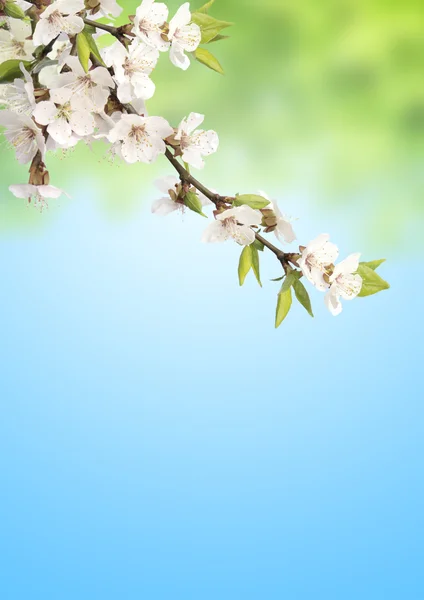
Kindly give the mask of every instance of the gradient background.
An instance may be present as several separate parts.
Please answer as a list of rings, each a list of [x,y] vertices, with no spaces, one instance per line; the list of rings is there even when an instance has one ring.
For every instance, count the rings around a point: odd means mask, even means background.
[[[163,60],[154,76],[159,89],[148,109],[176,123],[191,110],[207,114],[205,125],[220,132],[221,150],[208,160],[200,179],[224,193],[268,191],[288,213],[300,218],[294,226],[302,243],[327,230],[344,254],[361,250],[365,260],[387,257],[379,272],[393,285],[390,291],[346,304],[342,316],[334,319],[324,308],[322,295],[310,290],[317,319],[312,320],[298,304],[278,332],[272,327],[278,285],[267,280],[280,274],[273,256],[263,256],[263,290],[250,277],[242,290],[237,281],[238,248],[234,245],[203,245],[198,242],[205,222],[194,214],[155,217],[150,212],[155,177],[171,173],[164,158],[152,166],[109,165],[102,148],[79,148],[65,159],[53,156],[49,162],[53,183],[68,190],[73,199],[55,202],[41,215],[7,193],[8,184],[26,182],[26,174],[3,144],[0,167],[0,270],[2,286],[0,365],[0,467],[1,471],[0,592],[1,600],[154,599],[420,600],[424,598],[423,487],[423,426],[421,344],[424,154],[424,15],[420,1],[336,0],[226,0],[213,11],[217,17],[236,22],[230,41],[212,46],[227,71],[223,78],[196,64],[185,74]],[[138,3],[124,2],[130,13]]]

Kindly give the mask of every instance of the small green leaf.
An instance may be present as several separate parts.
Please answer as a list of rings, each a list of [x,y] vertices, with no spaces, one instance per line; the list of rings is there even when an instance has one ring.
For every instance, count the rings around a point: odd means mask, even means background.
[[[382,279],[373,269],[369,267],[364,264],[360,264],[357,272],[362,278],[362,287],[358,297],[364,297],[372,295],[386,289],[389,289],[390,287],[389,283]]]
[[[26,18],[25,12],[17,5],[15,1],[11,0],[7,0],[4,7],[4,11],[7,16],[13,18],[17,19],[21,19],[21,20]]]
[[[208,11],[211,7],[214,4],[215,0],[209,0],[208,2],[196,11],[196,12],[201,13],[207,13]]]
[[[184,198],[184,203],[189,209],[206,218],[208,217],[202,212],[202,204],[198,196],[194,193],[189,191],[190,192],[187,192]]]
[[[278,296],[276,312],[275,324],[275,328],[279,327],[289,313],[292,303],[292,296],[291,287],[284,291],[283,292],[284,284]]]
[[[240,206],[245,205],[249,206],[254,209],[261,209],[266,207],[269,203],[269,201],[262,197],[258,195],[248,194],[244,194],[246,195],[241,195],[237,196],[233,202],[233,206]]]
[[[107,68],[103,60],[95,40],[94,39],[91,30],[92,29],[90,26],[86,26],[83,31],[85,37],[87,41],[90,48],[91,55],[98,61],[101,66]]]
[[[77,35],[76,41],[77,49],[77,54],[80,62],[85,72],[88,72],[90,55],[91,51],[86,35],[82,32]]]
[[[376,270],[380,265],[386,261],[386,259],[378,259],[380,260],[376,260],[368,262],[361,262],[360,265],[364,265],[368,267],[373,270]]]
[[[262,285],[260,277],[260,266],[259,253],[257,248],[253,244],[249,246],[251,248],[252,260],[252,265],[253,271],[258,282],[261,288],[263,286]]]
[[[207,49],[198,47],[194,53],[195,57],[200,63],[217,72],[223,75],[224,71],[221,65],[216,57],[210,52]]]
[[[276,282],[282,281],[285,277],[285,275],[281,275],[283,276],[273,279],[269,280],[271,281]]]
[[[219,33],[223,29],[228,27],[232,25],[232,23],[218,20],[212,17],[205,13],[196,12],[192,14],[192,22],[197,24],[200,27],[202,36],[201,41],[202,45],[208,43],[214,39]]]
[[[297,278],[296,272],[295,271],[291,271],[285,278],[284,282],[281,289],[281,292],[284,292],[290,289],[294,282]]]
[[[12,59],[4,62],[0,64],[0,83],[8,83],[12,82],[16,79],[20,79],[24,77],[19,65],[22,63],[26,70],[30,70],[35,63],[35,62],[16,60],[17,59]]]
[[[257,239],[256,238],[252,245],[258,250],[262,252],[264,251],[264,245]]]
[[[240,256],[239,264],[238,269],[239,283],[241,287],[243,285],[247,275],[252,267],[252,251],[251,246],[245,246]]]
[[[307,311],[311,317],[314,317],[311,304],[310,298],[308,293],[305,287],[301,281],[297,278],[293,281],[293,286],[297,300]]]

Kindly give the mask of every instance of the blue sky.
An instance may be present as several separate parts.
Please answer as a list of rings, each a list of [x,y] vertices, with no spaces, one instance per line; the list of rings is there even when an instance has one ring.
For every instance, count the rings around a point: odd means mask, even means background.
[[[0,596],[6,600],[29,599],[219,599],[419,600],[424,597],[423,555],[423,426],[420,319],[422,286],[418,261],[405,269],[404,256],[393,248],[364,258],[390,257],[380,272],[392,283],[391,291],[347,304],[340,318],[328,315],[321,296],[311,291],[316,317],[313,321],[299,305],[277,332],[272,325],[278,284],[265,281],[280,274],[271,256],[263,266],[264,289],[260,290],[252,279],[240,290],[237,280],[238,249],[230,245],[202,245],[198,242],[205,222],[194,215],[172,215],[165,220],[150,215],[148,204],[131,219],[114,219],[99,210],[95,193],[78,191],[71,202],[49,209],[44,227],[31,233],[5,235],[1,240],[2,308],[0,458],[3,488],[1,496]],[[326,226],[345,253],[359,250],[351,220],[336,217]],[[320,233],[324,216],[297,226],[305,237]]]

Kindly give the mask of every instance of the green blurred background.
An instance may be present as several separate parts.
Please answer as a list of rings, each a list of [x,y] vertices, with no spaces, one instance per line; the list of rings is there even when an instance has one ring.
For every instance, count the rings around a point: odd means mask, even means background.
[[[174,126],[190,111],[205,113],[205,127],[214,129],[220,134],[221,148],[210,160],[202,177],[213,187],[218,177],[224,193],[233,193],[253,187],[277,192],[284,208],[285,198],[305,197],[316,210],[332,211],[333,218],[360,215],[361,234],[370,249],[377,249],[384,242],[409,248],[419,245],[418,224],[421,219],[424,187],[424,14],[421,0],[368,0],[217,0],[210,14],[236,24],[227,31],[231,39],[209,45],[223,65],[227,75],[223,77],[196,63],[186,73],[176,69],[164,55],[153,76],[158,92],[148,104],[149,113],[164,115]],[[152,167],[113,165],[106,159],[104,145],[90,149],[81,145],[63,160],[63,156],[50,157],[49,164],[54,184],[71,190],[74,202],[79,200],[72,181],[99,188],[99,209],[116,218],[130,218],[148,192],[151,197],[153,177],[168,171],[163,159]],[[7,185],[26,181],[26,173],[3,144],[1,155],[0,229],[41,226],[54,217],[53,210],[43,219],[8,195]],[[122,2],[125,15],[135,12],[138,1]],[[171,16],[181,3],[173,0],[168,2]],[[201,3],[191,3],[192,10],[200,7]]]

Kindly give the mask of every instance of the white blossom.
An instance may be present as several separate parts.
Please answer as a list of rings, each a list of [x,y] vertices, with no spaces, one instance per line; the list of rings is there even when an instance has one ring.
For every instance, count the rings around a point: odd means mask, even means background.
[[[42,132],[30,117],[24,114],[17,114],[8,110],[0,111],[0,125],[5,126],[6,130],[4,134],[6,138],[15,150],[18,163],[25,164],[31,161],[39,150],[44,157],[45,152],[45,141]]]
[[[267,210],[272,210],[275,215],[276,219],[276,225],[273,231],[278,240],[283,243],[291,243],[296,240],[296,235],[293,229],[290,219],[284,214],[281,211],[276,200],[271,200],[265,192],[259,190],[258,194],[270,202],[270,204],[264,208]]]
[[[22,20],[12,18],[8,20],[9,30],[4,29],[0,29],[0,64],[11,59],[19,59],[27,61],[33,60],[33,54],[35,47],[33,41],[29,39],[32,33],[31,26],[29,22]]]
[[[133,31],[135,35],[147,44],[156,48],[162,51],[166,51],[169,47],[169,43],[163,39],[161,27],[166,23],[168,16],[168,9],[165,4],[154,0],[143,0],[140,6],[137,8]]]
[[[33,82],[31,77],[21,62],[20,67],[25,79],[15,79],[13,83],[0,85],[0,104],[4,104],[8,109],[16,113],[31,115],[36,105]]]
[[[155,183],[156,187],[165,195],[152,203],[152,213],[157,214],[161,216],[165,216],[176,210],[185,211],[185,204],[181,201],[178,200],[179,195],[182,187],[181,180],[174,176],[169,176],[156,180]],[[204,206],[211,205],[212,203],[207,197],[197,191],[196,193],[203,207]]]
[[[168,38],[171,42],[170,57],[173,64],[181,69],[186,70],[190,64],[190,60],[184,52],[194,52],[199,45],[201,40],[201,31],[198,25],[191,22],[190,4],[187,2],[180,7],[175,15],[171,20],[169,24],[169,29]]]
[[[136,98],[145,100],[149,99],[154,95],[155,89],[155,85],[149,76],[152,71],[156,66],[159,55],[158,49],[141,43],[137,40],[133,41],[128,50],[119,42],[103,50],[103,58],[108,67],[114,67],[114,77],[117,84],[117,96],[121,103],[129,103]]]
[[[156,180],[155,183],[156,187],[165,195],[161,198],[155,201],[152,205],[152,213],[159,214],[157,215],[165,216],[174,211],[179,210],[184,210],[184,204],[178,200],[178,195],[181,188],[181,182],[176,176],[169,176]]]
[[[223,242],[231,238],[240,245],[249,245],[255,241],[255,232],[250,228],[253,226],[259,226],[263,217],[260,212],[244,205],[242,206],[227,210],[217,215],[216,220],[209,225],[204,232],[201,240],[208,243]]]
[[[304,276],[315,286],[321,291],[325,291],[330,285],[325,281],[324,276],[327,272],[327,267],[336,261],[339,253],[337,246],[329,241],[329,234],[322,234],[309,243],[304,249],[298,263]]]
[[[57,142],[65,147],[69,147],[75,143],[75,135],[82,137],[92,134],[94,131],[95,123],[93,115],[87,110],[83,101],[69,89],[63,88],[56,90],[50,90],[50,101],[43,101],[38,104],[33,114],[36,121],[42,125],[47,125],[47,130],[50,136]]]
[[[335,316],[339,314],[342,310],[342,305],[340,297],[346,300],[350,300],[354,298],[360,293],[362,286],[362,279],[360,275],[355,272],[358,270],[360,254],[355,252],[335,266],[333,272],[329,278],[330,288],[325,297],[325,303],[331,313]]]
[[[48,206],[47,200],[51,198],[57,199],[63,194],[69,197],[64,191],[54,186],[48,185],[39,185],[39,186],[28,184],[22,184],[20,185],[10,185],[9,190],[18,198],[27,199],[29,203],[33,203],[34,206],[42,210]]]
[[[71,71],[59,74],[52,78],[49,87],[60,88],[67,88],[74,94],[78,95],[82,103],[88,111],[95,112],[102,112],[110,94],[110,89],[115,87],[114,81],[106,68],[100,66],[85,72],[78,58],[79,57],[70,56],[66,59],[65,64],[70,67]],[[91,68],[91,61],[89,64]]]
[[[136,115],[122,115],[121,119],[110,132],[108,138],[111,143],[122,142],[121,150],[124,160],[129,163],[141,162],[150,163],[154,161],[159,155],[164,153],[166,148],[164,139],[168,137],[173,133],[173,129],[163,117],[143,117]]]
[[[201,156],[207,156],[217,151],[219,140],[217,133],[211,130],[207,131],[195,129],[204,121],[204,115],[196,113],[192,113],[180,123],[175,139],[180,142],[183,160],[192,166],[199,169],[203,168],[205,164]]]
[[[35,46],[46,45],[60,34],[63,33],[70,35],[74,35],[81,32],[84,27],[84,20],[76,14],[86,9],[84,0],[57,0],[45,9],[41,14],[33,35],[33,41]]]

